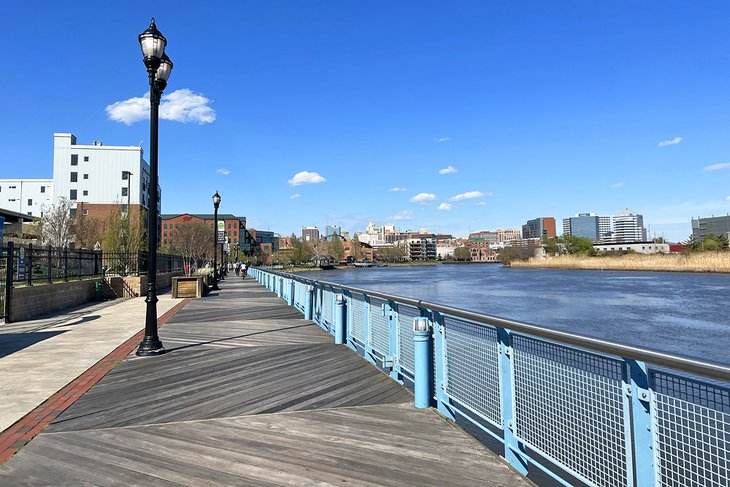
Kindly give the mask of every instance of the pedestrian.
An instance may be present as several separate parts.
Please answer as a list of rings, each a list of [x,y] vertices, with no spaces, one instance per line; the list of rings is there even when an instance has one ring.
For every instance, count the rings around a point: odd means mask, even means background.
[[[234,268],[235,274],[237,276],[239,276],[241,267],[241,265],[240,261],[236,261]]]
[[[248,262],[247,262],[243,264],[242,272],[242,276],[244,280],[245,279],[249,265]]]

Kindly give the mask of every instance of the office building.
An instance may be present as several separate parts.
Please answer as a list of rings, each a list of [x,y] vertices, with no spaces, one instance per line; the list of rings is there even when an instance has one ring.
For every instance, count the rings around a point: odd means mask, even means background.
[[[522,226],[522,239],[539,238],[552,238],[556,236],[556,228],[555,219],[552,217],[542,217],[531,220],[528,220],[525,225]]]
[[[572,217],[563,219],[563,235],[579,237],[588,239],[593,242],[597,242],[607,237],[611,231],[611,218],[607,216],[599,216],[592,213],[580,213]]]
[[[301,233],[301,237],[303,241],[309,242],[313,243],[319,241],[320,237],[320,232],[316,226],[311,226],[309,227],[302,227]]]
[[[643,216],[632,210],[627,208],[613,216],[613,232],[610,238],[610,243],[645,242],[647,239],[646,229],[644,227]]]
[[[700,217],[691,220],[692,235],[696,240],[700,240],[710,233],[718,236],[722,235],[730,239],[730,215],[704,218]]]
[[[508,242],[521,239],[521,231],[516,228],[507,228],[503,229],[497,229],[497,238],[498,242]]]
[[[329,240],[332,235],[335,235],[342,236],[342,231],[340,226],[332,225],[326,225],[325,230],[325,237]]]

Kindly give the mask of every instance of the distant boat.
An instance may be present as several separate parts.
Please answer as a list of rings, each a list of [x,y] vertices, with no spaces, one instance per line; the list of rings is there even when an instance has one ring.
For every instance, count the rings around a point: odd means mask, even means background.
[[[324,264],[324,263],[319,265],[320,269],[325,270],[331,270],[335,269],[335,266],[331,264]]]
[[[355,262],[353,265],[356,267],[372,267],[374,263],[370,262]]]

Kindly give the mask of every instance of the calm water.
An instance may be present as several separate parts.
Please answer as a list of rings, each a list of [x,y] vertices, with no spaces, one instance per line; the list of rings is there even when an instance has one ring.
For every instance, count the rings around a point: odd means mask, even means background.
[[[730,274],[712,274],[557,270],[547,269],[513,269],[495,265],[441,265],[431,266],[342,269],[309,273],[308,277],[424,300],[589,336],[721,362],[730,363],[730,308],[727,299],[730,295]]]

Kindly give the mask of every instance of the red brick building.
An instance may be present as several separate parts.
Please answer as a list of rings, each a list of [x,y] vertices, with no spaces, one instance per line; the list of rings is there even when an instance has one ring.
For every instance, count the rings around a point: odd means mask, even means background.
[[[210,226],[211,240],[213,239],[214,214],[193,214],[186,213],[182,214],[162,214],[161,237],[160,243],[164,246],[171,244],[175,233],[176,226],[182,223],[189,222],[199,222]],[[250,237],[246,230],[246,218],[237,216],[230,214],[222,214],[218,213],[218,220],[224,222],[226,234],[231,245],[247,243],[250,244]]]

